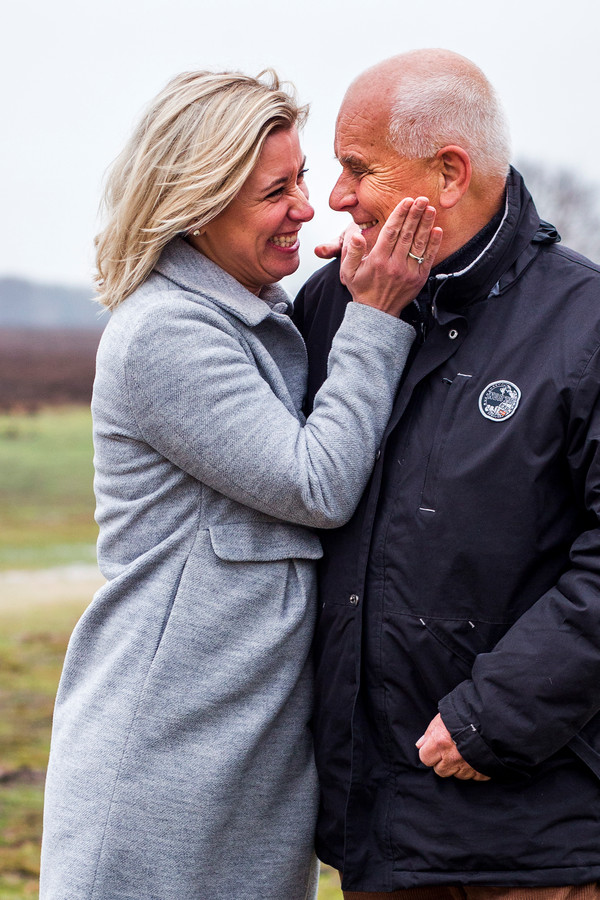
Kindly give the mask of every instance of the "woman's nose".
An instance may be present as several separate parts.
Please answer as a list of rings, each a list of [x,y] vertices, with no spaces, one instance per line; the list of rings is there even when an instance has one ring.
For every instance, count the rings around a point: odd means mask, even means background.
[[[289,216],[297,221],[306,222],[311,220],[314,216],[314,209],[308,201],[308,194],[298,185],[295,192],[294,203],[291,207],[289,212]]]

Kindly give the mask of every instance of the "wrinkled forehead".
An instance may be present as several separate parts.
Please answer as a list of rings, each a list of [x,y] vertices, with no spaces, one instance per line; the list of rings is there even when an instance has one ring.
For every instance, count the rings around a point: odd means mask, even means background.
[[[388,139],[390,118],[394,97],[390,91],[379,92],[368,85],[359,83],[351,86],[343,100],[336,122],[335,137],[335,151],[337,156],[343,155],[348,146],[367,149],[376,146],[389,145]]]

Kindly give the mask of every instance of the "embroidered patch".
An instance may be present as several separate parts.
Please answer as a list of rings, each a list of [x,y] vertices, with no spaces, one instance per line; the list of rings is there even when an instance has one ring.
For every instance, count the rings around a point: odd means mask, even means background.
[[[521,396],[521,390],[513,383],[508,381],[500,380],[491,383],[483,390],[479,398],[479,408],[483,416],[493,421],[502,421],[513,415],[519,403]]]

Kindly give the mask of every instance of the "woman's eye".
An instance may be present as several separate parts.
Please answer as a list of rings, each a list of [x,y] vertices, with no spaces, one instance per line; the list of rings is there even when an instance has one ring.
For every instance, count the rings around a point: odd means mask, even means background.
[[[282,196],[289,189],[293,189],[288,185],[284,185],[274,190],[266,195],[266,199],[270,199],[275,200]],[[296,180],[296,184],[302,183],[304,179],[304,176],[309,169],[305,168],[299,171]]]

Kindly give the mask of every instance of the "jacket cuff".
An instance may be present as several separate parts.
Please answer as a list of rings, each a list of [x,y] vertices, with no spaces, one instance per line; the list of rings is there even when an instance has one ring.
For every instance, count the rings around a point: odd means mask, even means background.
[[[514,766],[510,766],[505,763],[494,753],[478,731],[476,725],[465,721],[461,718],[455,705],[452,694],[445,697],[439,702],[438,709],[444,723],[465,761],[477,771],[498,781],[508,782],[530,777],[527,771]]]

